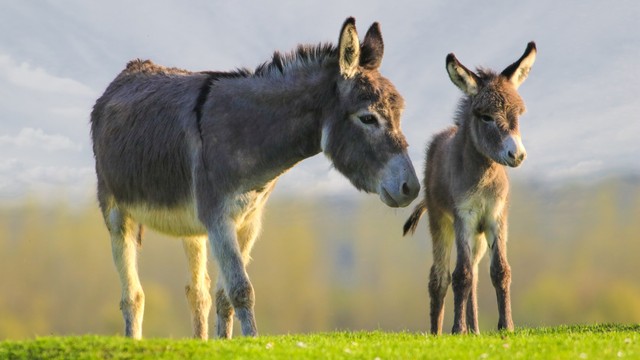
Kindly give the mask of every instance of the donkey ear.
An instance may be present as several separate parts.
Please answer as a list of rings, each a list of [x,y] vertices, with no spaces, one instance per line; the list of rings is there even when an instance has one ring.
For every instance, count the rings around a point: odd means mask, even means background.
[[[371,25],[366,34],[361,47],[360,62],[360,66],[367,69],[372,70],[379,68],[384,54],[384,46],[379,23],[376,22]]]
[[[534,62],[536,57],[537,51],[535,43],[533,41],[528,43],[527,47],[523,55],[515,62],[506,68],[501,74],[503,76],[507,78],[513,85],[516,89],[525,81]]]
[[[355,19],[352,17],[347,18],[342,27],[339,43],[339,66],[341,75],[345,78],[351,78],[356,74],[358,67],[360,55],[360,45],[355,25]]]
[[[447,71],[452,82],[466,94],[472,96],[477,94],[478,90],[478,85],[480,81],[476,74],[468,69],[459,62],[453,53],[450,53],[446,58],[446,65]]]

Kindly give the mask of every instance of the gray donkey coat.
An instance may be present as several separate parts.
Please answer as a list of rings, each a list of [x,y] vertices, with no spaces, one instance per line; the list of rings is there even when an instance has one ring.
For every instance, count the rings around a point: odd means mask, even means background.
[[[382,37],[378,23],[372,25],[361,45],[356,31],[354,18],[348,18],[343,25],[338,45],[301,46],[289,54],[274,53],[272,60],[251,71],[242,69],[232,72],[193,72],[160,66],[148,61],[132,60],[96,102],[91,117],[91,128],[98,181],[98,200],[111,237],[113,258],[122,284],[121,306],[127,336],[141,338],[144,307],[144,296],[137,272],[136,232],[142,224],[167,234],[182,237],[192,279],[186,291],[192,314],[195,337],[208,338],[208,315],[212,302],[207,268],[206,239],[210,241],[212,253],[220,271],[216,291],[217,335],[224,338],[231,337],[233,313],[238,317],[244,335],[257,336],[254,314],[254,292],[245,268],[253,244],[259,232],[262,209],[278,177],[301,160],[322,152],[330,159],[335,168],[347,177],[357,189],[379,194],[382,201],[392,207],[408,205],[419,193],[419,184],[406,150],[407,145],[400,128],[403,99],[392,84],[378,72],[383,53]]]

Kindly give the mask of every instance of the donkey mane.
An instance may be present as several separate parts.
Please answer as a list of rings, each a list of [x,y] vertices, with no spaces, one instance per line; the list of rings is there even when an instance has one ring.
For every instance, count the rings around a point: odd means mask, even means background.
[[[285,53],[275,51],[272,56],[271,60],[258,65],[253,71],[247,68],[238,68],[232,71],[223,72],[217,71],[201,71],[198,73],[207,74],[219,78],[263,77],[275,74],[283,75],[289,70],[307,66],[313,64],[317,65],[329,62],[337,62],[338,48],[330,43],[322,43],[315,45],[298,45],[296,49]],[[156,64],[150,60],[143,60],[138,58],[128,62],[123,73],[128,75],[137,73],[148,74],[179,75],[186,75],[191,74],[194,72],[174,67],[168,67]]]
[[[323,43],[315,45],[299,45],[296,49],[286,53],[275,51],[271,60],[260,65],[255,69],[254,76],[268,76],[273,74],[284,75],[287,70],[303,67],[313,64],[315,65],[333,61],[337,62],[337,56],[338,54],[337,47],[330,43]]]
[[[498,76],[498,73],[490,69],[482,67],[477,67],[476,69],[476,73],[479,78],[483,81],[489,80],[494,78]]]
[[[462,127],[464,122],[468,117],[467,111],[471,108],[471,98],[468,96],[464,96],[459,99],[454,116],[454,122],[455,126]],[[490,69],[482,67],[476,67],[476,73],[478,80],[482,83],[487,83],[492,81],[501,75]]]

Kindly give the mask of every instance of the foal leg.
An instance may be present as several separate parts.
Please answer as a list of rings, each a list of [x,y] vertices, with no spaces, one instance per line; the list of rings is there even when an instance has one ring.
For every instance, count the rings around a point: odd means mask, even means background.
[[[187,258],[190,271],[190,284],[186,286],[186,295],[192,315],[192,321],[194,332],[194,338],[198,338],[204,340],[208,339],[208,319],[212,302],[210,291],[210,280],[207,267],[206,237],[183,238],[183,247]]]
[[[140,340],[142,336],[142,326],[144,310],[144,294],[139,279],[137,268],[137,241],[135,232],[137,227],[135,223],[124,213],[119,209],[114,207],[109,210],[106,217],[111,239],[113,260],[119,275],[122,291],[120,306],[123,316],[125,324],[125,336]]]
[[[472,283],[467,305],[467,321],[468,331],[472,333],[478,334],[479,332],[477,301],[478,266],[478,265],[485,253],[487,248],[487,244],[484,236],[480,235],[475,235],[472,244]]]
[[[449,286],[451,282],[450,267],[450,254],[454,236],[452,224],[441,215],[429,213],[430,227],[432,238],[432,242],[433,264],[430,271],[429,283],[430,305],[430,309],[431,333],[435,335],[441,335],[444,316],[444,301]]]
[[[506,219],[501,218],[498,223],[492,230],[492,244],[490,272],[493,285],[496,291],[499,315],[498,330],[504,330],[513,331],[514,328],[511,311],[510,291],[511,277],[511,269],[507,259],[507,251],[506,247],[507,239],[507,232]]]
[[[467,333],[466,310],[468,301],[471,291],[473,280],[473,270],[470,243],[472,241],[472,224],[465,223],[466,220],[456,215],[454,225],[456,236],[455,240],[457,252],[457,259],[456,266],[452,274],[452,284],[454,296],[454,322],[452,330],[454,334],[458,333],[463,334]]]

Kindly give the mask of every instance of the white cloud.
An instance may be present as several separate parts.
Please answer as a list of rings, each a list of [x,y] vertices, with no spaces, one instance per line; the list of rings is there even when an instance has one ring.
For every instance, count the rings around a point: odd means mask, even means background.
[[[25,187],[23,181],[17,178],[19,173],[25,169],[22,163],[16,159],[10,158],[11,159],[0,160],[0,199],[4,200],[10,198],[16,197],[24,195]]]
[[[0,135],[0,145],[11,145],[23,147],[37,147],[49,151],[68,150],[79,151],[82,149],[81,145],[75,143],[70,139],[64,136],[56,134],[51,135],[44,133],[43,129],[24,128],[15,136],[5,135]]]
[[[64,118],[75,119],[88,119],[91,110],[84,107],[78,106],[68,106],[64,107],[53,107],[49,109],[50,113],[53,115],[60,116]]]
[[[50,74],[44,69],[40,67],[35,67],[25,62],[18,64],[9,56],[5,55],[0,55],[0,78],[4,78],[14,85],[28,89],[51,93],[74,95],[80,96],[95,97],[96,94],[94,90],[78,81],[72,79],[59,77]]]
[[[32,184],[63,185],[69,186],[78,183],[89,183],[95,178],[94,173],[94,169],[90,167],[68,167],[64,166],[60,167],[48,166],[37,166],[32,168],[26,169],[19,173],[17,177],[26,182]]]
[[[16,159],[7,159],[0,162],[0,174],[4,174],[8,172],[12,171],[18,168],[19,168],[20,164],[18,160]]]
[[[94,192],[96,179],[93,167],[49,166],[28,163],[12,158],[0,161],[0,200],[19,199],[28,194],[35,195],[42,198],[52,198],[69,195],[71,199],[88,199]]]

